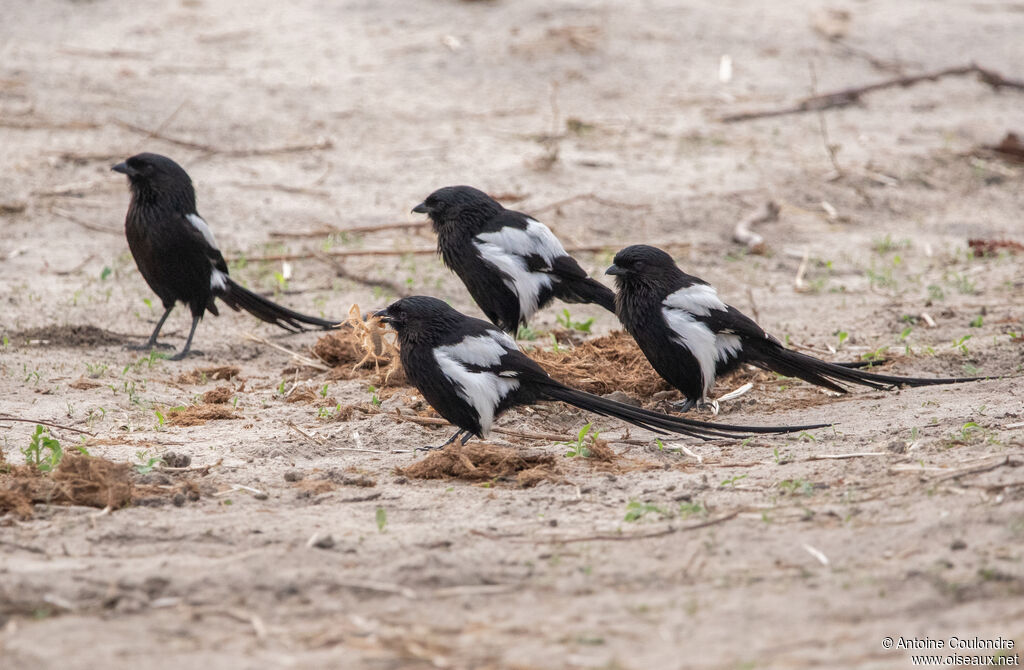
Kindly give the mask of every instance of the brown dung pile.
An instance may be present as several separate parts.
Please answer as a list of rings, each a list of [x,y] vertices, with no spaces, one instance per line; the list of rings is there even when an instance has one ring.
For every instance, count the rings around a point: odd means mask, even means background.
[[[22,518],[30,518],[33,513],[32,504],[75,505],[117,509],[130,502],[134,493],[130,465],[126,463],[115,463],[102,458],[66,453],[55,471],[48,475],[30,466],[13,466],[6,472],[0,473],[0,511],[10,511]]]
[[[655,393],[672,388],[652,368],[632,338],[622,331],[616,331],[611,334],[585,341],[573,348],[556,351],[532,350],[527,354],[544,367],[553,378],[571,387],[600,395],[621,391],[632,397],[648,398]]]
[[[528,487],[546,481],[560,482],[565,480],[558,473],[554,455],[548,454],[525,455],[515,449],[483,443],[473,443],[466,445],[453,444],[440,451],[433,452],[421,460],[405,468],[396,469],[398,473],[412,479],[457,479],[471,481],[485,481],[515,478],[518,485]]]

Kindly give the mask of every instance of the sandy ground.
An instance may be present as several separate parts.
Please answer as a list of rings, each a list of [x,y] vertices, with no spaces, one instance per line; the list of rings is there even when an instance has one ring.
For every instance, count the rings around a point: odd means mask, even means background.
[[[1023,240],[1024,168],[975,149],[1024,128],[1024,95],[963,77],[873,93],[849,108],[726,124],[720,115],[791,104],[808,94],[974,61],[1013,77],[1024,62],[1024,4],[1009,2],[636,2],[222,2],[187,0],[158,4],[5,0],[0,25],[0,411],[88,429],[91,454],[135,465],[171,451],[190,456],[193,471],[153,471],[146,482],[173,487],[192,481],[200,499],[154,500],[100,516],[93,508],[39,506],[33,519],[0,518],[0,664],[5,668],[350,668],[911,668],[908,651],[883,649],[883,637],[1024,637],[1024,408],[1020,378],[831,398],[802,383],[757,375],[752,393],[724,407],[723,418],[753,423],[836,422],[838,427],[808,435],[655,448],[653,437],[634,431],[610,465],[564,458],[565,445],[498,435],[493,443],[553,457],[563,480],[521,489],[514,481],[416,480],[395,473],[421,458],[406,449],[443,440],[450,431],[357,411],[341,422],[331,412],[371,401],[370,378],[332,381],[331,373],[294,369],[287,353],[244,338],[247,332],[300,352],[317,341],[316,333],[284,337],[243,314],[206,318],[196,337],[204,356],[177,363],[149,360],[121,346],[147,336],[157,316],[121,233],[128,189],[110,164],[142,149],[168,154],[186,166],[235,277],[301,310],[343,317],[351,304],[380,307],[399,290],[436,294],[475,314],[463,287],[429,254],[315,257],[316,253],[431,248],[426,230],[326,235],[325,229],[416,221],[407,211],[436,186],[473,183],[546,221],[568,245],[607,245],[608,252],[577,254],[595,274],[627,243],[671,244],[680,262],[781,338],[845,359],[887,347],[894,374],[1020,374],[1024,360],[1023,257],[971,258],[967,238]],[[729,239],[734,223],[770,198],[782,205],[781,219],[762,227],[769,253],[750,256]],[[180,427],[158,419],[224,385],[237,418]],[[506,416],[502,427],[570,435],[590,418],[552,405]],[[6,460],[20,465],[32,424],[0,422]],[[225,383],[182,374],[220,364],[239,366],[239,376]],[[417,407],[412,391],[384,389],[383,410]],[[593,317],[598,335],[615,328],[609,313],[573,306],[573,319]],[[180,347],[189,318],[178,310],[164,333]],[[283,264],[260,257],[303,254],[282,285]],[[558,305],[540,315],[538,330],[554,328]],[[598,420],[605,437],[623,437],[623,426]],[[718,76],[724,54],[734,63],[729,82]],[[793,281],[806,254],[803,292]],[[66,447],[81,437],[54,429]]]

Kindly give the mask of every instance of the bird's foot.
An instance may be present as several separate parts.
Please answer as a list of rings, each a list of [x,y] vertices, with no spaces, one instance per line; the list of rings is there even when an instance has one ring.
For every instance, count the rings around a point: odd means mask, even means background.
[[[717,417],[720,409],[718,400],[702,400],[698,405],[699,409],[708,409],[713,417]]]
[[[201,351],[192,349],[190,350],[184,350],[173,356],[168,357],[167,360],[174,361],[179,361],[189,356],[202,356],[206,355]]]
[[[129,350],[142,350],[165,349],[174,349],[173,345],[165,343],[151,341],[147,341],[146,343],[135,345],[131,344],[125,345],[125,348]]]
[[[441,450],[451,442],[440,445],[430,445],[418,447],[414,448],[413,452],[425,451],[427,452],[432,451]]]
[[[673,410],[681,413],[685,413],[694,408],[697,404],[696,402],[690,399],[685,399],[687,400],[670,403]]]

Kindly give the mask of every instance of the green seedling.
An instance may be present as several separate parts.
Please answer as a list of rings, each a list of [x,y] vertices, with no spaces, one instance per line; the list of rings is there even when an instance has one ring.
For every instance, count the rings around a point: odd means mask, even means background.
[[[656,513],[662,516],[670,516],[666,512],[657,506],[652,504],[635,501],[630,501],[627,506],[624,520],[628,522],[635,522],[650,513]]]
[[[158,465],[162,463],[162,458],[158,456],[150,456],[148,451],[143,450],[136,452],[136,458],[138,462],[134,466],[135,470],[142,475],[148,474]]]
[[[375,517],[376,523],[379,533],[384,533],[388,522],[387,517],[387,513],[384,507],[376,507]]]
[[[324,383],[319,392],[319,393],[322,398],[326,398],[328,394],[329,383]]]
[[[286,389],[286,384],[285,380],[282,379],[280,383],[277,388],[277,393],[282,396],[285,395]]]
[[[370,385],[368,391],[370,394],[370,400],[371,404],[375,407],[380,407],[382,401],[380,399],[377,394],[377,387]]]
[[[842,347],[843,343],[847,340],[849,336],[848,332],[844,331],[837,331],[835,334],[838,336],[837,350]]]
[[[695,515],[706,515],[707,511],[700,502],[681,502],[679,505],[679,517],[684,520]]]
[[[969,350],[966,343],[970,340],[972,336],[970,334],[966,334],[953,342],[952,349],[959,349],[962,355],[969,355]]]
[[[556,321],[566,329],[579,331],[585,333],[590,333],[594,320],[593,316],[585,321],[573,321],[569,309],[565,308],[560,316],[556,317]]]
[[[726,479],[721,482],[720,486],[722,487],[729,486],[735,488],[737,482],[745,478],[749,475],[743,474]]]
[[[592,423],[587,423],[580,429],[574,442],[559,442],[555,444],[569,447],[564,457],[571,458],[581,457],[587,458],[592,455],[591,449],[584,444],[589,434],[592,445],[596,441],[600,431],[594,430],[591,436],[592,427]]]
[[[58,440],[52,437],[48,430],[41,425],[37,424],[35,430],[30,439],[29,447],[21,450],[26,460],[26,464],[34,467],[41,472],[52,472],[59,464],[63,457],[63,450]]]
[[[970,327],[975,328],[981,328],[983,325],[983,316],[979,314],[979,315],[972,320],[969,324]]]
[[[540,333],[529,326],[525,325],[520,325],[517,330],[516,339],[521,340],[533,341],[537,339]]]
[[[101,271],[100,276],[101,281],[104,281],[112,275],[113,269],[109,266],[104,266]]]

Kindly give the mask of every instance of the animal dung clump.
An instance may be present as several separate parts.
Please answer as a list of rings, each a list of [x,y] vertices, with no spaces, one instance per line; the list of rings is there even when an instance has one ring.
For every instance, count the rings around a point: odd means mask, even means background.
[[[543,366],[553,378],[574,388],[598,395],[621,391],[632,397],[649,398],[652,394],[672,389],[653,369],[632,338],[621,330],[610,334],[585,341],[573,348],[555,351],[533,350],[528,352],[529,356]]]
[[[20,518],[30,518],[33,514],[33,504],[70,505],[117,509],[132,501],[135,490],[131,477],[132,469],[128,463],[115,463],[104,458],[73,454],[66,454],[52,474],[46,474],[30,466],[11,467],[9,471],[0,474],[0,512],[10,511]]]
[[[468,481],[486,481],[515,478],[520,487],[531,487],[543,481],[561,482],[565,480],[558,472],[554,456],[550,454],[523,454],[520,450],[483,443],[472,443],[467,445],[452,444],[442,450],[429,453],[425,458],[405,468],[396,468],[397,473],[411,479],[456,479]]]

